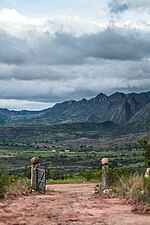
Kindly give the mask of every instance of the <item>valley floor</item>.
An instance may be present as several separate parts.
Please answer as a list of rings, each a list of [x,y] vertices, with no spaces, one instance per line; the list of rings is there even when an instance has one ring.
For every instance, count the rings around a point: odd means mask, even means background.
[[[48,185],[47,189],[51,190],[44,195],[40,194],[28,196],[24,196],[13,198],[7,198],[6,200],[0,201],[0,225],[99,225],[150,225],[150,216],[142,215],[138,215],[131,212],[132,206],[123,204],[123,200],[117,198],[107,199],[102,199],[94,196],[94,190],[95,184],[59,184],[55,185]]]

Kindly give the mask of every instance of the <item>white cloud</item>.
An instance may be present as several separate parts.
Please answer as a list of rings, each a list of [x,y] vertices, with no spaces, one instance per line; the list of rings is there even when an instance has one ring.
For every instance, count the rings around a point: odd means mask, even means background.
[[[11,110],[27,110],[25,109],[32,110],[40,110],[51,107],[55,104],[53,103],[38,102],[32,101],[23,100],[9,99],[0,99],[0,108],[9,108]]]
[[[40,33],[47,32],[50,34],[54,34],[57,32],[64,32],[71,33],[77,36],[79,36],[85,33],[94,33],[96,32],[101,28],[99,27],[103,28],[103,24],[101,25],[97,25],[96,23],[92,22],[82,22],[79,17],[79,16],[72,14],[59,14],[51,17],[35,18],[29,18],[25,16],[21,15],[14,9],[2,9],[4,10],[0,10],[0,29],[2,29],[6,31],[14,36],[22,38],[24,37],[28,38],[28,34],[32,34],[36,31]]]
[[[5,23],[9,22],[14,23],[19,23],[17,22],[22,23],[30,23],[30,19],[24,16],[19,14],[15,9],[9,10],[11,9],[6,9],[6,8],[2,10],[0,10],[0,21],[3,22],[7,22]]]

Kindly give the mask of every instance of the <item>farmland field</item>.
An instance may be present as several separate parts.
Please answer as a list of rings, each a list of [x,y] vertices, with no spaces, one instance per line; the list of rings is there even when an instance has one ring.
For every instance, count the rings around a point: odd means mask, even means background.
[[[8,141],[5,140],[0,142],[0,169],[20,174],[24,173],[30,165],[30,160],[33,156],[40,158],[40,163],[46,165],[46,168],[52,171],[60,171],[64,173],[76,173],[87,170],[91,170],[93,171],[101,167],[101,159],[105,157],[109,158],[111,168],[117,167],[120,168],[133,168],[140,170],[145,167],[143,153],[141,147],[137,143],[138,138],[139,140],[140,135],[136,135],[138,136],[122,137],[113,139],[109,138],[89,139],[88,138],[72,139],[58,141],[54,140],[38,141],[33,140],[33,142],[12,140]]]

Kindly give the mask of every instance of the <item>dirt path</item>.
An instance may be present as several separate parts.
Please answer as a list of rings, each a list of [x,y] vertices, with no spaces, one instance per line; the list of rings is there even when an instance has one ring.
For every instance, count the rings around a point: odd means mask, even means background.
[[[95,184],[67,184],[63,185],[49,185],[48,188],[55,190],[45,195],[22,196],[18,198],[12,199],[8,199],[4,201],[0,202],[0,225],[99,225],[150,225],[150,216],[146,216],[138,215],[131,213],[131,206],[125,205],[123,203],[120,199],[103,199],[97,198],[93,195],[94,191]]]

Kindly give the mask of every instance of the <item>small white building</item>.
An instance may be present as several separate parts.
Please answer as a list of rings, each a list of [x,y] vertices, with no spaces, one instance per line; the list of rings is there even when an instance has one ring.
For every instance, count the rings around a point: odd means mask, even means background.
[[[69,151],[69,150],[65,150],[66,153],[71,151]]]
[[[57,151],[54,149],[52,149],[52,152],[55,153]]]

